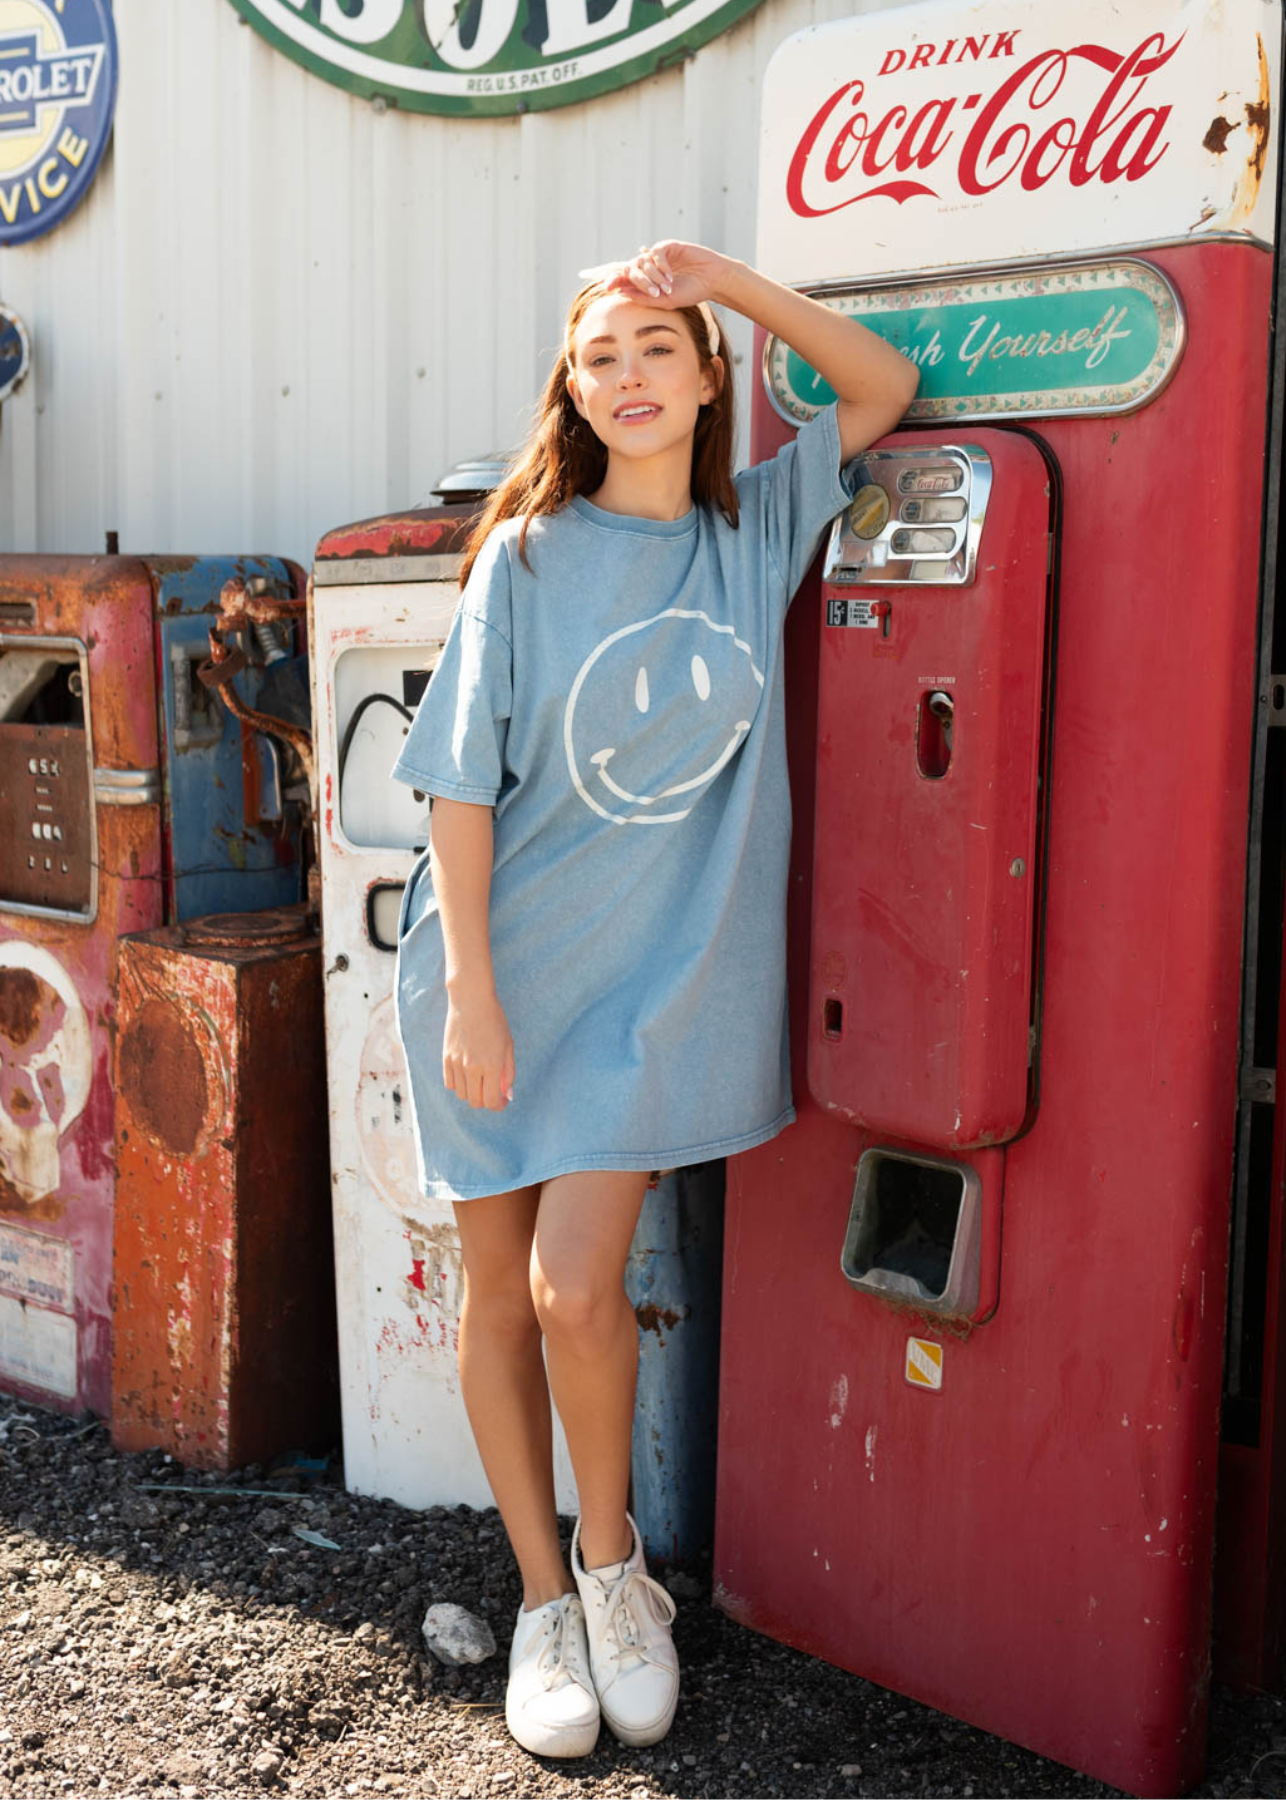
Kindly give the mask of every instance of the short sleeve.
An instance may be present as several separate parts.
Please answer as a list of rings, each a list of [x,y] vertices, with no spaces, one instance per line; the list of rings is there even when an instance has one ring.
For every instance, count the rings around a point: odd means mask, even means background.
[[[477,804],[494,805],[503,785],[505,743],[512,696],[509,565],[504,540],[494,531],[481,548],[469,577],[439,661],[427,685],[391,773],[393,778],[427,793]]]
[[[831,403],[800,429],[795,439],[757,469],[763,481],[764,526],[769,555],[786,585],[788,601],[798,588],[818,548],[823,531],[846,506],[867,477],[865,464],[860,456],[841,467],[837,403]]]

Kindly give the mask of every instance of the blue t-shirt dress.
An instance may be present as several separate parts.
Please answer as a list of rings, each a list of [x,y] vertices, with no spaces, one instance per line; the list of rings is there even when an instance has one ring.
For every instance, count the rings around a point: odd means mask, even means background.
[[[489,920],[495,982],[515,1043],[514,1098],[502,1112],[472,1107],[443,1086],[444,953],[427,849],[416,859],[402,901],[395,982],[396,1019],[408,1069],[419,1182],[426,1197],[463,1200],[512,1190],[575,1170],[657,1170],[707,1160],[762,1143],[792,1121],[785,979],[785,907],[790,824],[781,651],[784,615],[826,529],[864,479],[860,458],[841,469],[837,409],[831,404],[773,458],[737,474],[739,528],[704,506],[665,522],[609,513],[581,497],[529,526],[527,570],[517,551],[518,520],[492,530],[471,571],[447,642],[391,774],[432,795],[494,807],[494,857]]]

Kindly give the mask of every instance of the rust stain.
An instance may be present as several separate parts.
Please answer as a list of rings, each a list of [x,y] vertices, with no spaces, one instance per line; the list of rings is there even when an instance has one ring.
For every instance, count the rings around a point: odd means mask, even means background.
[[[34,1034],[39,1022],[39,990],[44,985],[31,970],[11,967],[0,973],[0,1035],[6,1036],[15,1047],[25,1046]]]
[[[268,948],[301,941],[310,934],[311,922],[305,903],[295,902],[280,907],[263,909],[257,912],[208,915],[200,919],[181,923],[173,929],[180,944],[211,948],[238,949]]]
[[[687,1316],[689,1309],[662,1308],[651,1302],[646,1302],[635,1307],[635,1314],[641,1330],[655,1332],[660,1338],[663,1326],[667,1329],[671,1329]]]
[[[1206,203],[1191,230],[1201,230],[1213,218],[1223,227],[1246,226],[1251,222],[1260,194],[1271,131],[1271,91],[1269,65],[1262,35],[1257,34],[1258,68],[1258,92],[1256,100],[1243,102],[1249,149],[1226,207]],[[1217,113],[1202,141],[1203,148],[1212,155],[1224,156],[1231,136],[1242,128],[1233,120]]]
[[[1216,155],[1223,155],[1226,150],[1228,136],[1234,128],[1232,122],[1220,116],[1216,116],[1212,122],[1202,143],[1203,148]]]
[[[1269,141],[1271,117],[1271,91],[1269,65],[1262,36],[1257,36],[1259,71],[1259,89],[1257,101],[1245,103],[1245,114],[1251,137],[1251,148],[1238,184],[1231,211],[1232,219],[1248,220],[1253,212],[1262,182]]]
[[[17,1213],[27,1220],[50,1222],[57,1221],[62,1217],[68,1204],[68,1198],[54,1191],[49,1192],[34,1200],[15,1185],[0,1168],[0,1213]]]
[[[145,1002],[121,1041],[119,1056],[119,1089],[146,1135],[163,1149],[178,1155],[188,1155],[196,1148],[208,1111],[208,1089],[203,1058],[182,1014],[167,1001],[154,997]]]
[[[1245,108],[1247,120],[1255,140],[1250,159],[1250,163],[1257,186],[1262,179],[1269,134],[1270,109],[1266,99],[1263,103],[1254,105],[1248,103]]]

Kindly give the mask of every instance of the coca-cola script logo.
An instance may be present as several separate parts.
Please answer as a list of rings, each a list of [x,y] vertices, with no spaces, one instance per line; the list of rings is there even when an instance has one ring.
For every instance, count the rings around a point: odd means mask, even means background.
[[[913,113],[899,101],[882,112],[861,78],[844,81],[817,110],[796,145],[787,174],[787,200],[795,214],[819,218],[863,200],[885,195],[900,204],[919,196],[942,198],[941,189],[920,178],[952,152],[959,191],[981,197],[1013,181],[1029,192],[1045,187],[1061,171],[1071,186],[1139,180],[1159,163],[1169,146],[1163,135],[1173,107],[1140,104],[1147,83],[1176,53],[1186,33],[1167,46],[1164,34],[1156,31],[1126,55],[1095,44],[1045,50],[1011,70],[988,100],[981,93],[927,100]],[[981,60],[986,41],[969,38],[955,58],[940,54],[936,62]],[[1107,78],[1096,97],[1075,79],[1087,63]],[[999,33],[988,57],[1017,55],[1015,31]],[[902,70],[907,54],[895,48],[884,57],[880,77]],[[1058,97],[1065,84],[1080,89],[1081,116]],[[924,66],[936,46],[920,45],[909,66]]]

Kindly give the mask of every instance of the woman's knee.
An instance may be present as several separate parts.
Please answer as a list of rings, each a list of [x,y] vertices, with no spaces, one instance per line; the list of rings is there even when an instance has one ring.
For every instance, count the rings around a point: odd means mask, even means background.
[[[578,1271],[561,1272],[545,1270],[533,1258],[530,1295],[535,1314],[546,1337],[577,1351],[592,1354],[611,1341],[619,1330],[622,1308],[626,1304],[623,1286],[619,1282],[605,1283]]]
[[[626,1316],[632,1319],[624,1286],[625,1268],[646,1185],[646,1175],[626,1171],[587,1171],[548,1180],[543,1186],[530,1250],[530,1282],[533,1305],[546,1336],[588,1355],[616,1345]]]

